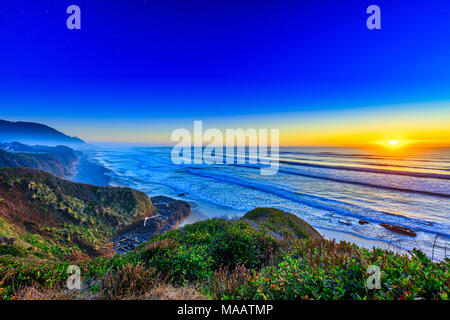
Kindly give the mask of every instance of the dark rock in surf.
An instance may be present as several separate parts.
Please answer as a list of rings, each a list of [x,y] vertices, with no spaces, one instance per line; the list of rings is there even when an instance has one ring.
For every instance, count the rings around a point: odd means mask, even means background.
[[[358,223],[362,225],[369,224],[369,222],[365,220],[359,220]]]
[[[384,227],[384,228],[393,232],[405,235],[414,237],[417,235],[415,231],[406,227],[405,227],[398,225],[392,225],[384,223],[379,224]]]

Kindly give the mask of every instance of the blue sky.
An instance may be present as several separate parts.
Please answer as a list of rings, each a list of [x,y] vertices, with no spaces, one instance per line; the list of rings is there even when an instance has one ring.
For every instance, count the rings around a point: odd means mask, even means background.
[[[211,125],[228,127],[258,125],[292,128],[297,122],[299,128],[319,118],[317,131],[330,124],[368,121],[380,107],[391,117],[416,119],[426,111],[434,118],[448,117],[450,124],[450,3],[425,1],[228,1],[130,0],[126,1],[78,0],[65,1],[35,0],[31,1],[7,0],[0,8],[0,40],[3,45],[0,54],[0,118],[43,122],[88,140],[114,140],[160,142],[165,140],[175,127],[190,125],[194,119],[208,121]],[[73,3],[79,5],[82,13],[82,30],[66,29],[66,8]],[[379,5],[382,13],[382,30],[366,29],[366,8],[373,3]]]

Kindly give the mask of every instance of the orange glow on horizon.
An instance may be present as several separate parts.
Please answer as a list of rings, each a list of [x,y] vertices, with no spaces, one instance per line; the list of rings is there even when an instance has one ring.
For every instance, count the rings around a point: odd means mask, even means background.
[[[395,149],[403,147],[411,144],[415,142],[410,140],[394,139],[388,139],[390,140],[385,140],[377,141],[376,144],[378,144],[388,148]]]

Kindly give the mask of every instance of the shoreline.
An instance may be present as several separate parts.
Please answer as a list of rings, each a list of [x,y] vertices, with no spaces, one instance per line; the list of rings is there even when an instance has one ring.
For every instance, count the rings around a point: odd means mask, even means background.
[[[74,169],[72,176],[69,180],[73,182],[77,182],[81,183],[90,184],[98,186],[110,186],[111,178],[108,174],[109,170],[108,169],[89,160],[88,161],[88,156],[83,154],[80,158]]]
[[[239,211],[209,203],[208,202],[195,199],[189,199],[189,197],[183,197],[177,196],[176,199],[188,202],[191,206],[192,210],[190,216],[186,218],[179,224],[178,228],[197,222],[215,218],[224,218],[231,219],[235,217],[239,217],[244,215],[247,211]]]
[[[186,202],[191,206],[191,211],[190,215],[181,220],[175,228],[181,228],[189,224],[215,218],[225,218],[229,219],[238,218],[244,215],[248,211],[241,211],[232,209],[205,201],[197,198],[191,197],[189,193],[183,194],[178,194],[174,191],[165,190],[167,191],[156,194],[152,194],[146,193],[150,198],[159,195],[161,195]],[[112,186],[113,180],[109,174],[110,170],[89,160],[87,155],[83,154],[80,158],[79,162],[75,169],[73,177],[70,181],[95,185],[100,186]],[[396,248],[382,240],[373,239],[369,239],[353,234],[336,230],[331,230],[319,227],[314,227],[325,239],[350,242],[362,247],[369,249],[375,247],[385,249],[398,250]],[[136,189],[134,186],[122,185],[125,187]],[[401,250],[403,253],[407,250]]]
[[[330,230],[318,227],[314,227],[325,239],[330,240],[336,240],[336,242],[343,241],[350,242],[359,246],[367,249],[371,249],[375,247],[383,249],[397,249],[381,240],[369,239],[353,234],[332,230]]]

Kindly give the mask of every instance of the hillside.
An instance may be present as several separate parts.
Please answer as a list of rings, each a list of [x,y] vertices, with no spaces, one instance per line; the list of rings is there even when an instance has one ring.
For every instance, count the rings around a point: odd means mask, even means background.
[[[15,141],[27,144],[54,145],[58,145],[62,144],[72,146],[83,144],[84,141],[76,137],[69,136],[57,130],[43,124],[30,122],[13,122],[4,120],[0,120],[0,142],[11,142]]]
[[[48,146],[29,146],[15,142],[13,143],[0,143],[0,168],[21,167],[26,167],[43,170],[62,178],[70,176],[74,167],[77,162],[79,157],[79,153],[66,146],[46,147]]]
[[[288,238],[286,237],[301,239],[311,238],[320,240],[323,237],[313,227],[298,217],[290,213],[271,208],[258,208],[246,213],[242,219],[248,221],[259,230],[267,232],[277,238]]]
[[[47,259],[76,259],[111,254],[113,245],[111,239],[119,228],[153,213],[153,207],[149,198],[143,193],[128,188],[104,187],[75,183],[60,179],[45,172],[26,168],[13,168],[11,169],[0,169],[0,236],[13,237],[17,239],[15,245],[19,256]]]

